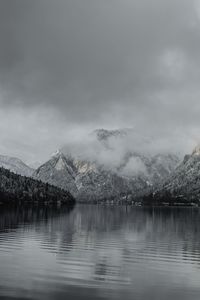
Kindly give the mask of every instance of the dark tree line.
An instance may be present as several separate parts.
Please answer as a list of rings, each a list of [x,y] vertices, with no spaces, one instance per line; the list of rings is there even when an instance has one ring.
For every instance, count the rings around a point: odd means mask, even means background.
[[[153,192],[149,194],[142,197],[142,203],[143,205],[152,206],[189,206],[198,205],[199,207],[199,198],[195,196],[197,195],[193,195],[187,196],[189,195],[185,194],[183,190],[175,191],[172,192],[168,190],[162,190],[154,193]]]
[[[30,202],[47,203],[59,203],[74,204],[75,200],[72,195],[68,192],[64,190],[54,186],[47,183],[27,177],[15,174],[4,168],[0,168],[0,203],[20,203],[27,202],[32,203]]]

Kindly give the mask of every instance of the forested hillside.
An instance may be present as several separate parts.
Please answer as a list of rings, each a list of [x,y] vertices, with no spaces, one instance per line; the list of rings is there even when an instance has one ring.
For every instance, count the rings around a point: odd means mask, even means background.
[[[0,203],[13,203],[28,202],[51,203],[57,203],[59,202],[69,204],[73,204],[75,201],[72,195],[68,192],[47,183],[42,183],[41,181],[35,180],[31,178],[15,174],[4,168],[0,168]]]

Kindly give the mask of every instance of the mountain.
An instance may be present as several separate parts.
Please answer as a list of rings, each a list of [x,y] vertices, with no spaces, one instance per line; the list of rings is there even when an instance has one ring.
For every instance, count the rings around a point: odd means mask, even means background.
[[[139,173],[139,172],[147,177],[150,184],[151,185],[157,185],[163,182],[163,180],[167,178],[172,172],[178,164],[179,162],[179,157],[173,154],[157,154],[152,156],[150,155],[145,155],[135,152],[131,152],[126,154],[122,160],[121,164],[117,169],[118,173],[121,174],[126,174],[126,176],[131,177],[132,177],[134,173],[135,175]]]
[[[59,151],[58,150],[51,158],[51,159],[41,166],[33,173],[33,177],[37,179],[44,181],[42,182],[47,182],[61,188],[69,190],[73,195],[77,195],[78,190],[76,184],[75,180],[76,176],[76,168],[71,158],[69,157],[65,157],[63,153]]]
[[[137,173],[142,173],[146,175],[151,184],[157,184],[163,181],[166,177],[170,175],[180,161],[180,156],[171,152],[159,152],[154,145],[154,139],[151,137],[147,137],[142,135],[131,128],[126,128],[124,129],[111,130],[99,129],[95,130],[93,133],[98,141],[106,150],[104,152],[104,156],[108,155],[110,161],[115,160],[115,164],[111,167],[119,174],[121,174],[130,177]]]
[[[115,137],[120,138],[126,136],[129,130],[130,129],[121,129],[111,130],[101,129],[97,129],[92,132],[93,135],[97,135],[96,136],[99,141],[103,141],[107,140],[112,137]]]
[[[31,178],[22,176],[9,171],[9,170],[0,167],[0,204],[8,204],[13,203],[15,204],[25,202],[31,203],[33,202],[37,202],[41,204],[44,203],[57,203],[59,202],[69,204],[73,204],[75,201],[73,197],[69,192],[62,190],[57,187],[48,184],[43,183],[40,181],[35,180]]]
[[[80,201],[93,201],[101,199],[108,198],[134,192],[138,194],[144,189],[148,188],[148,182],[139,176],[132,179],[120,176],[113,172],[105,169],[105,168],[94,163],[73,158],[72,156],[66,156],[62,153],[58,151],[51,159],[36,170],[33,174],[34,178],[38,179],[68,190]]]
[[[133,128],[125,128],[109,130],[101,128],[102,129],[97,129],[93,131],[92,131],[90,135],[95,137],[99,142],[107,142],[107,143],[111,142],[111,146],[114,141],[120,141],[120,143],[123,141],[129,142],[131,139],[134,144],[135,147],[137,145],[135,144],[139,144],[143,147],[147,146],[150,142],[153,142],[153,137],[149,136],[150,135],[146,136],[142,134],[138,131]],[[126,147],[126,143],[124,146]]]
[[[66,149],[57,152],[46,163],[41,166],[33,173],[33,177],[70,191],[75,198],[80,201],[95,201],[110,198],[121,199],[124,201],[131,197],[138,198],[145,194],[155,185],[159,184],[172,172],[180,160],[175,154],[160,154],[150,155],[147,153],[142,153],[134,149],[132,151],[122,148],[131,132],[131,129],[115,130],[109,131],[104,129],[96,130],[92,133],[95,143],[88,143],[87,152],[92,153],[91,157],[82,155],[82,153],[77,154],[76,150],[67,153]],[[148,143],[148,139],[143,139],[142,143]],[[79,145],[80,152],[84,149]],[[95,158],[94,153],[97,153]]]
[[[6,156],[4,155],[0,155],[0,167],[2,167],[6,169],[8,169],[13,172],[20,175],[24,176],[28,176],[29,177],[33,175],[34,169],[31,168],[24,163],[24,162],[17,158],[13,157]]]
[[[196,147],[191,155],[186,155],[183,160],[178,166],[167,180],[163,183],[161,187],[152,194],[145,198],[146,202],[171,204],[172,205],[189,204],[187,205],[195,204],[200,205],[200,147]]]

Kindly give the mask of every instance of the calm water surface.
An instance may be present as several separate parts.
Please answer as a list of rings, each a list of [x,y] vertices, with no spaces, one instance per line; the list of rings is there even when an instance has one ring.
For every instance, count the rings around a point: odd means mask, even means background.
[[[73,209],[43,208],[16,208],[9,209],[1,208],[0,213],[0,299],[94,299],[169,300],[200,300],[200,210],[196,208],[145,208],[78,205]]]

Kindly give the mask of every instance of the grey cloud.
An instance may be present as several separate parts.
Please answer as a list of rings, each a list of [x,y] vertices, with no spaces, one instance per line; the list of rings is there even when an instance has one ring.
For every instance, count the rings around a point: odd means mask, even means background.
[[[12,110],[20,106],[25,115],[32,111],[39,111],[46,108],[55,111],[56,122],[53,126],[67,131],[72,125],[86,128],[100,126],[104,127],[135,126],[144,132],[148,129],[151,134],[159,137],[163,135],[170,136],[171,132],[178,131],[180,136],[181,131],[188,132],[189,140],[193,132],[200,126],[199,117],[200,110],[199,99],[200,52],[200,14],[198,8],[198,1],[178,0],[70,0],[20,0],[16,1],[8,0],[0,0],[0,107],[1,111],[8,109]],[[51,129],[51,120],[44,114],[43,118],[48,119],[45,125]],[[36,140],[33,129],[31,144]],[[28,131],[25,127],[23,135],[28,136]],[[52,140],[52,133],[48,131],[49,140]],[[55,146],[62,141],[56,138]],[[35,114],[35,123],[37,123],[37,114]],[[157,127],[163,129],[158,132]]]

